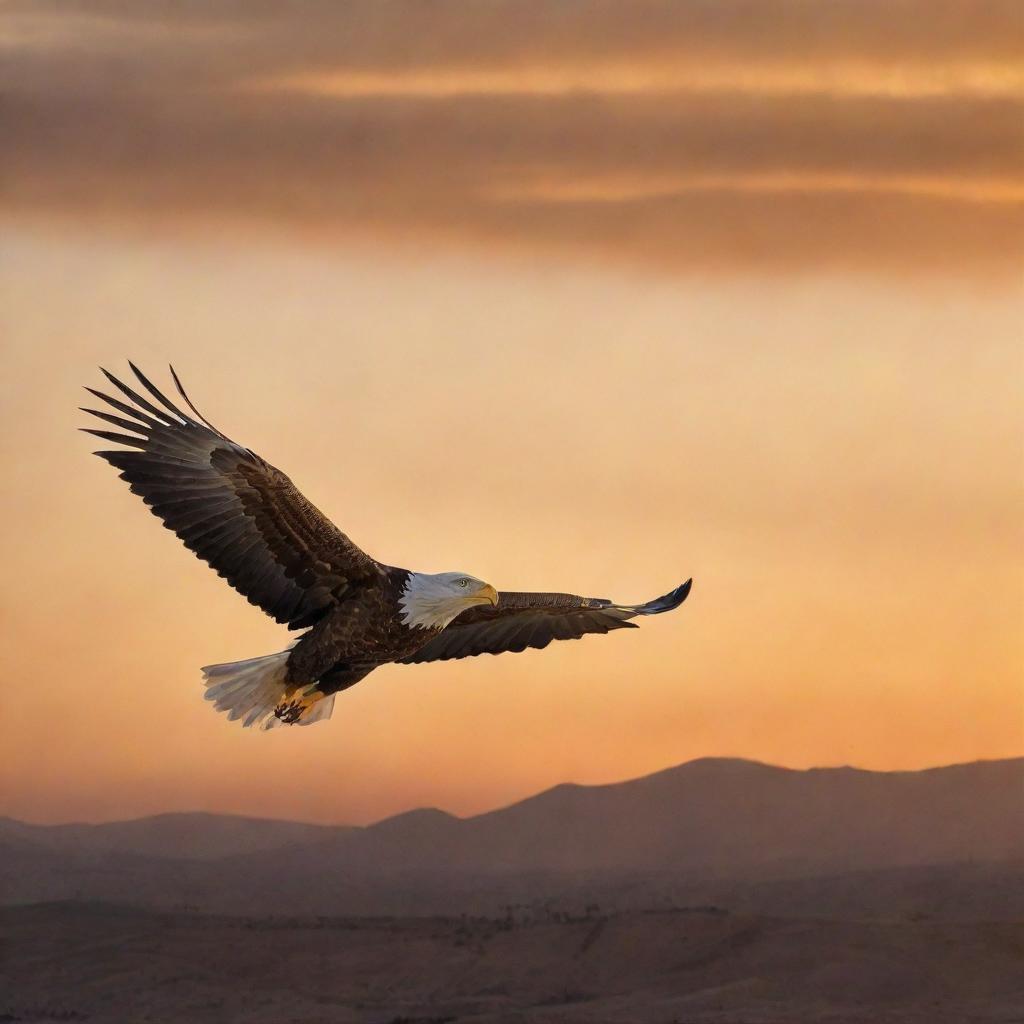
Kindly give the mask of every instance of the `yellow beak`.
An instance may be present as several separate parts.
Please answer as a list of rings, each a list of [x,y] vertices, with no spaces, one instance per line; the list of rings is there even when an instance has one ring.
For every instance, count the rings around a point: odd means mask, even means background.
[[[488,603],[495,607],[498,602],[498,593],[493,586],[487,584],[479,590],[476,595],[477,599],[482,603]]]

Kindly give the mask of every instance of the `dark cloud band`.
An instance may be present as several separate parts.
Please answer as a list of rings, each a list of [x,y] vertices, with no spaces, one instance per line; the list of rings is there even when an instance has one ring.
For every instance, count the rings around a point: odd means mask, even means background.
[[[16,4],[23,32],[9,44],[0,128],[5,138],[6,183],[0,201],[15,213],[204,221],[224,217],[337,234],[349,231],[417,232],[517,246],[541,246],[638,258],[672,267],[893,266],[1004,270],[1022,253],[1024,98],[1004,89],[999,99],[951,88],[939,95],[899,96],[758,90],[756,75],[740,89],[564,93],[332,96],[241,88],[259,76],[373,65],[396,73],[415,64],[443,69],[491,59],[550,65],[614,53],[661,61],[667,51],[735,60],[749,52],[775,61],[799,58],[797,26],[816,31],[802,51],[820,61],[836,55],[882,66],[895,54],[914,60],[934,51],[947,59],[1000,60],[1006,55],[1019,5],[940,4],[916,35],[906,22],[913,4],[886,5],[888,32],[879,31],[880,6],[870,3],[643,4],[648,16],[625,26],[621,4],[498,4],[434,3],[277,4],[78,4],[79,33],[63,39],[51,6]],[[433,13],[431,30],[413,31],[426,9]],[[550,30],[530,35],[531,19]]]

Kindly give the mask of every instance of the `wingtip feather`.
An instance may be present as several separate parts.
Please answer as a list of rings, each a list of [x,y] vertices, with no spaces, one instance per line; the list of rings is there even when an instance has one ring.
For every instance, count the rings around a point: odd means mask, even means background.
[[[194,424],[195,422],[168,399],[129,358],[128,364],[137,379],[148,392],[167,410],[186,424]]]
[[[692,587],[692,577],[672,591],[637,607],[636,612],[643,615],[658,614],[676,609],[686,600]]]
[[[169,369],[176,388],[179,394],[189,408],[198,418],[201,422],[218,436],[227,441],[233,444],[227,436],[210,422],[198,409],[189,397],[184,388],[179,377],[172,364],[169,363]]]

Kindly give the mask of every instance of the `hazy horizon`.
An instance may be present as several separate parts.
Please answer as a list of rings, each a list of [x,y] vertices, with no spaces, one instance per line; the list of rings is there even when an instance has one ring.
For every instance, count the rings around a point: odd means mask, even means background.
[[[889,771],[1024,754],[1024,282],[1024,6],[1009,2],[664,2],[575,4],[304,0],[303,4],[16,0],[1,31],[5,179],[0,187],[3,359],[0,443],[4,464],[0,775],[5,814],[37,822],[135,817],[176,807],[313,821],[369,821],[424,804],[472,814],[566,781],[609,783],[701,756],[733,755],[800,768],[840,762]],[[258,735],[229,724],[203,701],[199,666],[280,651],[290,638],[182,547],[76,433],[103,367],[120,374],[130,357],[162,387],[172,361],[200,409],[224,431],[286,472],[309,498],[374,558],[418,570],[465,570],[503,589],[558,590],[638,602],[695,579],[685,606],[638,629],[504,657],[382,670],[338,698],[331,723]]]
[[[186,808],[153,812],[143,815],[124,818],[56,821],[33,821],[0,813],[0,818],[24,824],[47,826],[121,824],[162,817],[193,816],[233,817],[284,823],[318,825],[328,828],[369,827],[395,818],[421,811],[436,812],[461,820],[506,809],[563,786],[594,788],[630,783],[706,761],[733,762],[792,772],[807,771],[838,771],[849,770],[874,774],[898,774],[960,768],[987,763],[1024,760],[1023,754],[1015,757],[987,759],[951,764],[927,766],[919,769],[877,770],[847,764],[815,765],[802,769],[756,761],[738,756],[707,756],[670,765],[645,775],[615,780],[606,783],[586,784],[567,779],[538,792],[530,792],[498,806],[485,808],[471,814],[459,815],[440,807],[420,805],[401,809],[384,817],[360,821],[314,821],[270,815],[254,815]]]

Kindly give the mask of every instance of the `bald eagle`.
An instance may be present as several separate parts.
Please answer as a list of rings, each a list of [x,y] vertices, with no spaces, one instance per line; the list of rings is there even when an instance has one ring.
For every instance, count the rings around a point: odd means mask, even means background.
[[[172,402],[132,363],[128,364],[149,399],[104,370],[107,379],[127,402],[90,388],[85,389],[115,411],[81,409],[119,430],[81,429],[125,448],[95,452],[114,467],[159,519],[236,590],[278,622],[305,632],[282,653],[202,668],[207,700],[242,726],[307,725],[331,717],[335,696],[385,663],[414,664],[546,647],[550,642],[635,626],[629,619],[676,609],[689,594],[691,580],[658,599],[634,606],[561,593],[498,592],[492,585],[464,572],[423,573],[389,566],[369,557],[304,497],[287,476],[216,429],[193,405],[172,366],[171,375],[187,413]]]

